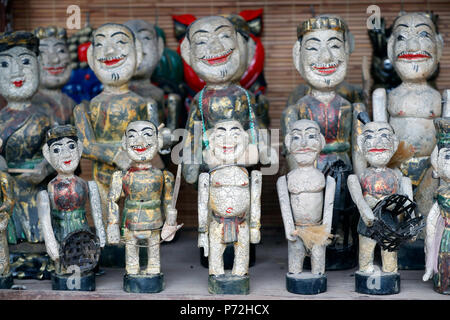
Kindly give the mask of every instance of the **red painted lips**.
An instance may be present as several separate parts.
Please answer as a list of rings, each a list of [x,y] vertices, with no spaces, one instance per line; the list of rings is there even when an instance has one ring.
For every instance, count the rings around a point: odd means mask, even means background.
[[[403,59],[410,60],[426,58],[427,59],[431,58],[431,56],[426,54],[402,54],[398,56],[398,59]]]
[[[205,60],[210,64],[212,65],[222,63],[226,61],[231,54],[232,54],[233,50],[230,50],[229,52],[221,56],[208,59],[202,59]]]
[[[43,68],[51,74],[53,75],[57,75],[63,72],[64,72],[65,68],[66,67],[50,67],[46,68]]]
[[[67,161],[64,161],[65,166],[66,165],[70,165],[71,161],[71,160]]]
[[[320,72],[326,74],[330,74],[335,72],[337,68],[334,66],[332,67],[315,67],[315,69],[316,69]]]
[[[390,149],[378,148],[373,148],[368,150],[370,151],[368,152],[384,152],[389,150]]]
[[[102,61],[102,62],[108,66],[110,66],[116,64],[124,59],[122,58],[117,58],[119,59],[114,59]]]
[[[13,81],[13,84],[17,87],[22,87],[22,86],[24,82],[25,81],[22,80],[18,81]]]

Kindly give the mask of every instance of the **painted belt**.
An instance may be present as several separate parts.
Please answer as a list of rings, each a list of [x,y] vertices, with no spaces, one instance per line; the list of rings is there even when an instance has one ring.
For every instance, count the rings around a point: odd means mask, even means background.
[[[239,227],[239,225],[243,223],[246,219],[244,214],[243,216],[239,217],[224,217],[213,214],[212,215],[214,218],[218,223],[223,224],[222,231],[223,236],[222,243],[234,243],[238,241]]]
[[[338,153],[349,152],[351,148],[351,147],[349,142],[340,142],[336,141],[336,142],[329,143],[325,145],[321,152],[323,154]]]
[[[426,170],[430,167],[431,163],[429,155],[422,157],[414,157],[406,161],[401,164],[400,169],[404,175],[410,178],[413,185],[418,186],[422,180],[425,174]]]
[[[160,208],[161,204],[161,200],[147,200],[149,201],[133,200],[127,199],[126,201],[125,199],[124,207],[128,209],[138,209],[140,208],[145,210],[154,209]]]
[[[27,160],[26,160],[22,162],[8,162],[7,164],[8,168],[15,169],[34,169],[36,165],[37,165],[43,161],[43,158],[35,158]]]
[[[56,210],[52,210],[52,217],[53,219],[62,221],[78,219],[84,219],[85,217],[86,210],[84,209],[75,209],[77,210],[66,211]]]

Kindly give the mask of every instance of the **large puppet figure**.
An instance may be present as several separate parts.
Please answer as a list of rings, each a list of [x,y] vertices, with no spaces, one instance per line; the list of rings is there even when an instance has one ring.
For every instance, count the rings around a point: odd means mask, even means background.
[[[426,268],[423,280],[433,279],[435,291],[444,294],[450,294],[450,196],[450,118],[434,119],[437,136],[437,146],[431,155],[431,159],[436,178],[440,178],[441,184],[437,191],[437,199],[434,203],[427,218],[425,250],[426,254]]]
[[[329,176],[325,179],[324,174],[314,166],[316,160],[321,150],[325,144],[325,140],[316,122],[305,119],[296,121],[285,139],[286,147],[293,156],[298,165],[296,169],[292,170],[285,176],[281,176],[277,182],[277,189],[288,246],[288,273],[286,277],[286,285],[289,292],[300,294],[316,294],[326,291],[327,285],[325,270],[325,260],[326,246],[329,242],[331,227],[335,189],[335,180]],[[311,255],[311,272],[303,272],[303,263],[306,255]]]
[[[317,122],[326,143],[317,160],[317,167],[327,175],[332,175],[337,182],[333,214],[332,233],[336,236],[328,247],[327,262],[327,269],[343,269],[353,267],[356,263],[356,220],[351,200],[346,187],[346,180],[351,171],[359,172],[365,167],[365,161],[353,140],[360,129],[360,125],[353,115],[364,109],[364,105],[359,103],[353,104],[338,94],[336,87],[345,79],[351,47],[350,38],[346,22],[335,16],[322,15],[305,21],[298,28],[298,40],[293,47],[293,56],[295,67],[311,88],[309,93],[283,111],[281,122],[282,134],[284,138],[298,119],[309,119]],[[286,153],[289,170],[296,168],[297,164],[292,155]]]
[[[255,99],[253,95],[237,83],[247,64],[247,53],[243,36],[237,32],[232,23],[227,18],[216,16],[209,16],[195,21],[188,28],[186,36],[181,45],[181,53],[185,62],[192,67],[199,77],[205,81],[206,85],[195,97],[192,103],[186,126],[187,132],[183,154],[184,161],[183,174],[186,181],[191,184],[196,183],[200,171],[204,169],[201,157],[203,146],[208,147],[204,138],[207,129],[213,128],[218,121],[226,119],[233,119],[239,121],[243,126],[245,130],[250,130],[250,144],[259,144],[260,162],[266,164],[274,161],[275,153],[269,151],[264,141],[259,135],[259,123],[254,111]],[[202,134],[194,133],[199,129]]]
[[[127,169],[131,162],[125,150],[121,149],[121,139],[129,122],[139,120],[151,120],[158,124],[157,106],[151,104],[135,93],[129,90],[128,83],[142,59],[142,51],[140,42],[128,27],[118,24],[109,23],[99,27],[93,33],[93,41],[87,52],[88,63],[104,86],[103,91],[90,101],[89,105],[81,104],[74,108],[75,123],[84,147],[83,156],[93,160],[93,174],[99,188],[102,201],[103,213],[106,213],[106,199],[112,175],[118,168]]]
[[[254,145],[249,144],[249,135],[238,120],[223,120],[216,123],[214,127],[207,132],[208,146],[204,152],[204,158],[210,169],[209,173],[201,173],[199,177],[198,219],[199,223],[199,247],[203,247],[205,256],[209,258],[209,276],[208,289],[211,294],[249,294],[249,278],[248,274],[250,250],[250,243],[257,244],[260,240],[260,221],[262,177],[260,171],[253,170],[250,174],[245,167],[256,164],[258,160],[258,152]],[[232,244],[234,248],[234,264],[231,272],[225,272],[223,255],[227,244]]]
[[[40,87],[38,91],[33,97],[33,102],[41,105],[45,108],[45,112],[52,118],[52,124],[55,123],[62,125],[73,122],[73,109],[76,103],[70,97],[60,90],[70,79],[72,70],[71,61],[67,42],[66,29],[52,26],[47,28],[41,27],[35,29],[34,34],[40,39],[39,46]]]
[[[423,215],[427,215],[432,205],[434,193],[438,185],[438,181],[432,178],[432,172],[430,156],[436,143],[435,130],[432,119],[442,116],[447,118],[450,114],[447,105],[442,106],[440,93],[427,83],[427,79],[435,72],[442,54],[442,38],[436,31],[435,26],[428,14],[420,13],[410,13],[399,16],[394,22],[392,33],[388,41],[388,56],[401,80],[403,82],[386,96],[386,89],[380,88],[373,92],[373,120],[389,122],[394,129],[400,141],[404,141],[412,146],[413,156],[400,164],[400,170],[410,178],[415,189],[414,194],[418,212]],[[401,260],[403,268],[423,268],[424,264],[423,247],[423,239],[412,247],[404,248],[410,252],[405,255],[412,258]],[[449,96],[447,92],[444,101]]]
[[[156,102],[158,109],[159,122],[165,123],[166,127],[172,130],[177,129],[181,105],[181,98],[176,94],[169,94],[166,100],[164,96],[164,91],[151,83],[151,77],[154,70],[161,58],[164,48],[164,43],[162,38],[158,36],[154,25],[143,20],[130,20],[124,24],[131,29],[137,38],[141,41],[143,53],[143,57],[141,62],[138,66],[130,83],[130,89],[153,104]]]
[[[172,173],[152,167],[151,160],[162,146],[162,137],[154,123],[147,121],[136,121],[128,125],[122,141],[123,146],[132,161],[131,167],[126,171],[116,171],[112,177],[111,186],[108,197],[108,226],[107,230],[109,243],[119,243],[121,232],[125,243],[125,249],[126,273],[124,277],[124,290],[128,292],[143,293],[155,293],[164,290],[164,277],[160,267],[160,248],[161,238],[166,241],[172,240],[177,229],[177,212],[172,201],[174,178]],[[148,255],[147,267],[141,271],[139,255],[139,248],[144,240]],[[122,233],[120,229],[119,208],[117,203],[123,191],[125,195],[125,200],[121,225]]]
[[[43,181],[51,170],[41,151],[42,146],[45,142],[45,133],[50,127],[50,118],[40,110],[40,108],[31,102],[33,94],[37,91],[39,83],[39,67],[37,58],[39,41],[33,34],[26,32],[3,33],[0,37],[0,94],[4,96],[8,102],[7,106],[0,111],[0,134],[3,144],[0,150],[7,164],[8,170],[12,175],[15,181],[14,190],[16,201],[12,217],[8,226],[9,243],[16,243],[22,240],[34,243],[41,242],[43,239],[39,227],[36,199],[37,193],[45,187]]]
[[[55,265],[55,271],[52,275],[52,290],[74,290],[91,291],[95,290],[95,275],[92,270],[98,262],[100,247],[104,247],[106,239],[102,218],[100,198],[96,182],[92,181],[87,182],[74,174],[81,158],[83,147],[81,141],[79,141],[76,128],[70,125],[52,127],[47,133],[47,141],[43,148],[43,155],[56,171],[58,175],[48,184],[47,191],[41,191],[38,195],[38,206],[40,222],[47,251]],[[91,233],[86,214],[88,198],[89,200],[97,237]],[[75,266],[79,268],[79,279],[73,285],[70,280]]]

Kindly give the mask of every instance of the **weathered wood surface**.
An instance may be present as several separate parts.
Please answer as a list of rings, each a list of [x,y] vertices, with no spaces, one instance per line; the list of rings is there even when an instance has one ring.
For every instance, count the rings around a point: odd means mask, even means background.
[[[441,295],[433,291],[431,282],[424,283],[421,279],[423,271],[400,271],[401,277],[401,294],[386,296],[371,296],[359,294],[354,291],[354,270],[336,271],[327,272],[328,284],[327,292],[318,295],[310,296],[291,294],[285,289],[285,277],[287,270],[287,245],[281,229],[276,229],[263,232],[262,244],[258,245],[256,250],[257,260],[255,266],[250,268],[250,295],[212,295],[208,293],[208,270],[200,265],[199,253],[195,231],[183,231],[176,243],[163,245],[161,249],[162,265],[165,281],[165,290],[156,294],[133,294],[124,292],[122,288],[124,269],[106,269],[105,275],[97,277],[96,292],[75,292],[51,291],[51,281],[23,280],[16,280],[14,284],[25,285],[27,290],[0,290],[0,299],[27,300],[33,299],[38,300],[53,299],[57,300],[78,299],[87,300],[120,299],[156,300],[160,299],[195,300],[217,299],[267,300],[314,299],[345,300],[351,299],[362,300],[368,299],[377,300],[416,299],[439,300],[450,300],[450,296]]]

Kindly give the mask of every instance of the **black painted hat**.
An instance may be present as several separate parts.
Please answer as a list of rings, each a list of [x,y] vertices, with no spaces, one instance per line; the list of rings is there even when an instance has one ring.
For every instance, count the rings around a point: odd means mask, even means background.
[[[33,52],[37,55],[39,54],[39,39],[32,33],[24,31],[17,31],[13,32],[6,32],[0,34],[0,52],[6,51],[14,47],[18,46],[22,46]]]

